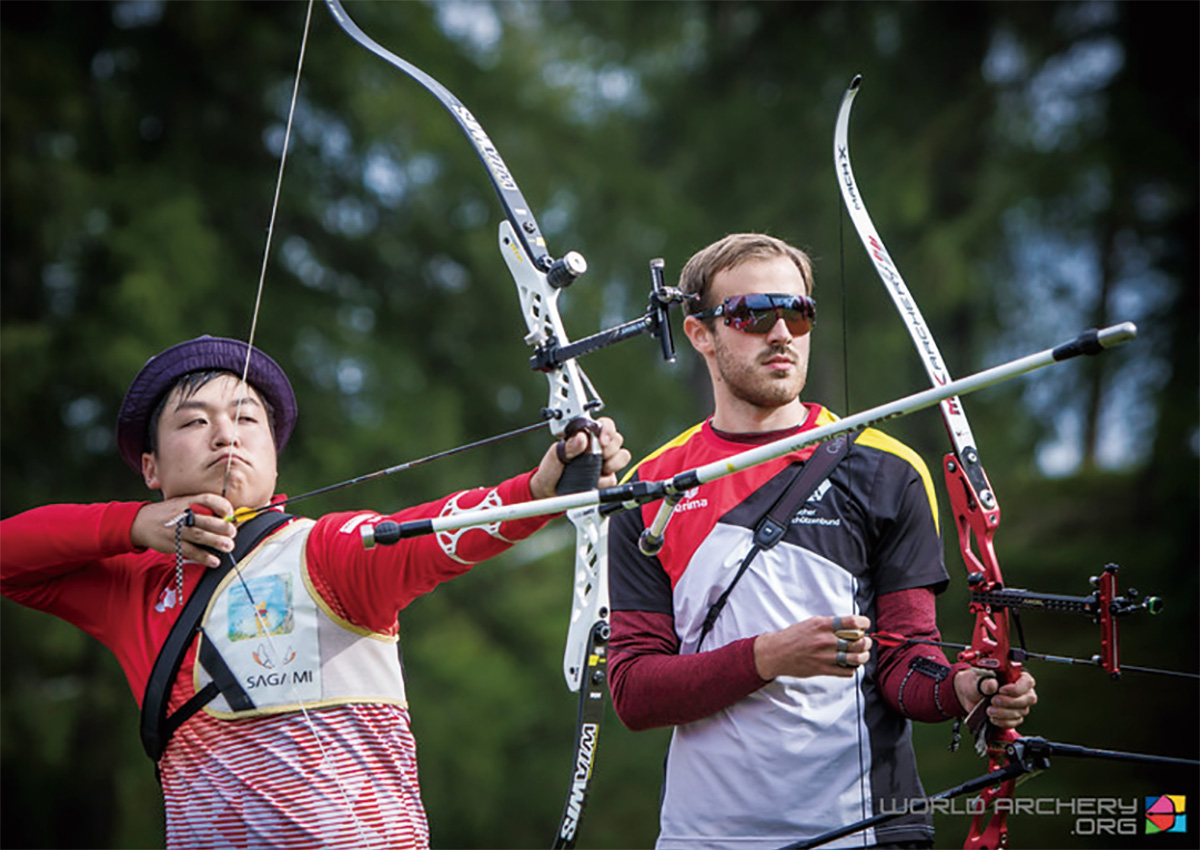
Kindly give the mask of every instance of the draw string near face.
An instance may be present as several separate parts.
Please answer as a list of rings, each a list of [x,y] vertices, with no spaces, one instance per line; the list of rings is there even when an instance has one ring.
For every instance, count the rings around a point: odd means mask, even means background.
[[[300,83],[312,17],[313,0],[309,0],[289,107],[276,182],[247,343],[246,357],[243,365],[231,439],[232,445],[226,461],[220,496],[227,498],[241,415],[241,409],[247,395],[248,380],[265,283],[281,192],[282,182],[289,150]],[[374,847],[376,842],[368,840],[366,828],[356,812],[342,777],[334,767],[323,737],[317,728],[295,682],[289,680],[293,698],[314,738],[321,755],[321,763],[329,766],[329,773],[334,779],[343,804],[355,826],[361,846]],[[178,596],[178,604],[182,604],[183,586],[183,568],[182,535],[184,527],[194,526],[194,511],[190,508],[166,524],[175,526],[176,581]],[[233,569],[250,604],[259,630],[263,633],[273,656],[279,657],[264,611],[260,610],[235,559]]]
[[[248,376],[261,306],[274,231],[278,212],[282,183],[289,150],[295,111],[310,28],[313,0],[309,0],[296,71],[289,106],[273,198],[248,337],[246,356],[241,375],[241,390],[235,410],[233,437],[233,447],[237,446],[238,429],[240,425],[240,413],[248,385]],[[221,493],[222,497],[227,497],[233,459],[232,450],[226,461]]]
[[[235,412],[231,451],[228,456],[223,477],[221,496],[226,499],[241,419],[241,408],[247,395],[249,369],[251,364],[275,225],[294,120],[295,111],[310,28],[313,0],[309,0],[289,107],[276,182],[247,343],[246,355],[241,376],[241,387]],[[375,846],[367,838],[365,826],[359,818],[340,774],[334,767],[323,737],[317,728],[295,682],[288,679],[292,694],[320,752],[322,764],[328,765],[330,774],[334,779],[344,806],[353,822],[363,846]],[[251,606],[258,629],[264,635],[273,657],[280,657],[263,610],[259,608],[236,561],[233,568]]]

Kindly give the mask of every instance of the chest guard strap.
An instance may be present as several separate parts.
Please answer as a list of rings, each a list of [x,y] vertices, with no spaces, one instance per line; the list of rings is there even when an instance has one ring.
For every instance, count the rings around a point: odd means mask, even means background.
[[[716,601],[711,604],[704,619],[696,650],[699,652],[705,638],[711,631],[729,596],[758,553],[773,548],[786,534],[792,519],[808,499],[848,452],[851,443],[855,442],[862,432],[856,432],[819,444],[807,462],[802,463],[788,486],[757,524],[753,536],[753,545],[741,563],[735,575]]]
[[[167,716],[170,692],[186,653],[199,630],[203,616],[214,593],[226,575],[269,534],[293,517],[277,511],[268,511],[252,518],[240,526],[232,553],[219,553],[222,562],[217,568],[207,569],[174,624],[155,661],[143,697],[140,726],[141,738],[145,752],[155,763],[160,759],[171,736],[185,720],[214,698],[220,689],[214,683],[200,691],[171,716]]]

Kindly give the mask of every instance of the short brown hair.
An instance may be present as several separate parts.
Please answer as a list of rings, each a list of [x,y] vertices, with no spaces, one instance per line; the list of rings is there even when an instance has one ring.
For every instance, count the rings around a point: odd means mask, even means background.
[[[686,263],[680,275],[680,288],[684,293],[699,296],[694,300],[685,301],[687,311],[692,314],[711,307],[706,302],[712,279],[718,273],[750,260],[763,260],[786,256],[797,266],[806,285],[808,295],[812,295],[814,282],[811,260],[805,252],[775,237],[759,233],[734,233],[726,236],[695,253]]]

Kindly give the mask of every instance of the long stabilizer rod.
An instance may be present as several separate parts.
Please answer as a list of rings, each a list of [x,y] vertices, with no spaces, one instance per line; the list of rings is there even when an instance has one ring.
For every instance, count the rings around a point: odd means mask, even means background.
[[[1128,322],[1102,329],[1086,331],[1065,343],[857,413],[829,424],[751,449],[662,480],[627,484],[438,517],[401,522],[385,520],[360,526],[365,547],[393,544],[405,538],[538,516],[598,505],[619,505],[630,508],[660,499],[664,501],[646,534],[660,543],[678,496],[687,490],[807,447],[869,426],[935,406],[945,399],[984,389],[1050,365],[1086,354],[1091,356],[1136,338],[1136,325]]]

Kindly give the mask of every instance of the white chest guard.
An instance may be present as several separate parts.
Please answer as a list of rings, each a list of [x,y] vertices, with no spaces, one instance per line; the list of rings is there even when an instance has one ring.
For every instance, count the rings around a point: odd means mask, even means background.
[[[194,670],[194,686],[197,693],[213,682],[221,691],[203,710],[218,719],[236,719],[353,703],[407,704],[403,677],[397,655],[397,637],[360,628],[335,615],[313,586],[306,566],[306,545],[314,520],[297,519],[268,537],[220,583],[205,611]]]

